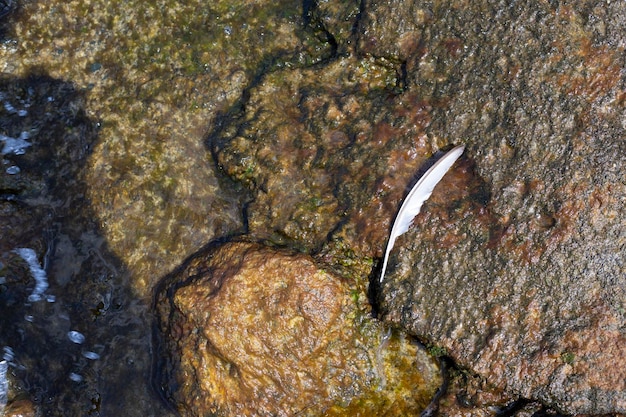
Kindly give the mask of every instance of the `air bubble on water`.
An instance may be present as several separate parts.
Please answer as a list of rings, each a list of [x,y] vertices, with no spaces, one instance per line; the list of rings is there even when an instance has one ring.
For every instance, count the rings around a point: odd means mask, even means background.
[[[100,358],[100,355],[94,352],[90,351],[85,351],[84,353],[83,351],[83,356],[88,359],[92,360],[96,360]]]
[[[82,376],[73,372],[69,374],[69,377],[72,381],[77,382],[81,382],[83,378],[82,377]]]
[[[12,175],[18,174],[21,171],[19,167],[14,165],[12,166],[11,166],[6,169],[6,173]]]
[[[71,330],[73,331],[68,332],[68,338],[73,342],[77,344],[83,344],[85,340],[85,336],[81,333],[77,331]]]
[[[73,331],[68,332],[67,337],[73,342],[77,344],[83,344],[85,340],[85,336],[81,333],[77,331],[71,330]]]

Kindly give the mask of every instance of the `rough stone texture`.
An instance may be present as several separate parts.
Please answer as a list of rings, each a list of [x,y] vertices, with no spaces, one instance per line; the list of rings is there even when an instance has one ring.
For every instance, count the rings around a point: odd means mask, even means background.
[[[512,396],[540,400],[567,413],[599,413],[623,410],[624,374],[606,367],[624,356],[624,270],[620,255],[624,250],[624,230],[619,220],[624,202],[624,181],[620,175],[624,153],[624,84],[619,68],[624,53],[623,4],[586,3],[581,10],[541,3],[462,6],[454,3],[367,2],[355,31],[359,41],[355,56],[329,62],[310,70],[283,70],[267,76],[251,91],[243,114],[212,134],[220,164],[228,174],[249,186],[255,199],[248,207],[249,231],[256,236],[317,253],[319,257],[364,279],[362,260],[380,255],[390,220],[413,174],[435,150],[448,143],[467,142],[469,156],[442,184],[448,195],[436,194],[417,223],[421,234],[408,234],[397,243],[399,256],[393,259],[405,270],[391,271],[383,291],[382,309],[388,313],[387,318],[447,349],[451,356]]]
[[[77,0],[20,2],[11,26],[0,20],[0,70],[22,77],[42,68],[55,78],[69,80],[84,94],[86,116],[99,122],[98,141],[90,157],[85,193],[93,206],[89,213],[103,227],[104,239],[96,233],[92,245],[79,246],[74,235],[58,236],[57,276],[62,288],[85,271],[77,266],[96,262],[93,271],[110,267],[96,255],[107,244],[133,270],[134,291],[145,296],[162,274],[209,240],[241,229],[240,197],[225,193],[223,185],[234,186],[216,172],[204,142],[205,134],[226,173],[246,186],[254,200],[247,209],[251,235],[308,251],[364,286],[375,257],[381,256],[392,217],[419,167],[438,150],[452,143],[467,143],[467,156],[446,179],[425,209],[415,228],[398,243],[380,303],[388,318],[446,349],[454,358],[512,397],[529,397],[571,413],[623,410],[624,306],[624,232],[620,222],[624,205],[624,59],[626,16],[624,1],[541,2],[379,1],[351,2],[236,2],[111,1],[106,4]],[[80,285],[75,309],[133,330],[122,315],[113,320],[109,307],[125,305],[125,295],[116,304],[103,288],[109,277],[105,272],[96,292]],[[124,356],[121,342],[110,362],[126,365],[97,368],[118,380],[137,375],[135,345]],[[28,275],[23,263],[3,257],[14,293],[4,293],[9,300],[22,300]],[[3,193],[46,190],[46,181],[20,182],[20,177],[2,177]],[[48,242],[36,235],[38,229],[24,220],[24,235],[43,261]],[[76,404],[73,391],[54,392],[58,404]],[[148,400],[130,391],[122,404]],[[40,321],[43,335],[59,330]],[[26,219],[49,219],[32,212],[19,215]],[[19,229],[2,226],[12,238]],[[7,203],[2,210],[15,210],[17,203]],[[99,406],[101,398],[94,389],[93,401]]]
[[[490,417],[496,415],[514,415],[511,411],[515,408],[519,408],[519,402],[514,401],[510,396],[502,390],[495,389],[479,376],[463,371],[452,369],[449,373],[448,377],[446,381],[447,385],[444,395],[437,402],[438,417]],[[519,414],[515,413],[515,417],[521,417]],[[537,406],[536,402],[533,406]]]
[[[310,257],[249,243],[230,243],[196,256],[180,271],[167,280],[168,285],[160,295],[158,304],[165,341],[171,355],[169,369],[178,386],[176,391],[169,393],[181,413],[186,416],[220,415],[281,416],[419,415],[429,402],[441,382],[438,368],[425,351],[400,334],[390,332],[370,316],[364,296],[339,277],[319,267]]]
[[[6,409],[4,410],[3,417],[37,417],[37,413],[33,404],[28,400],[20,399],[7,405]]]
[[[424,135],[424,130],[431,122],[429,113],[430,105],[411,93],[400,95],[396,87],[398,79],[394,69],[372,59],[358,59],[348,56],[311,69],[281,70],[268,75],[250,91],[244,114],[229,121],[210,136],[219,162],[225,172],[248,186],[254,198],[247,208],[249,232],[256,237],[318,253],[332,239],[331,246],[345,246],[362,258],[380,255],[395,206],[421,165],[439,147],[440,139]],[[337,258],[345,259],[346,251]]]
[[[485,4],[459,8],[453,2],[416,5],[399,2],[372,2],[364,17],[360,41],[361,51],[404,62],[407,89],[434,102],[427,134],[451,138],[467,144],[466,156],[441,183],[410,231],[397,242],[382,290],[381,308],[387,319],[440,346],[460,364],[485,377],[488,382],[517,396],[537,400],[568,414],[626,412],[626,273],[623,255],[626,249],[625,204],[626,117],[623,63],[626,44],[626,3],[584,2],[578,7],[538,2]],[[387,18],[408,24],[377,29]]]
[[[358,0],[346,0],[342,1],[307,1],[303,2],[304,13],[307,18],[306,22],[313,27],[318,28],[325,36],[329,44],[332,48],[333,55],[343,56],[349,53],[353,50],[353,44],[355,39],[354,34],[358,24],[361,10],[362,2]]]

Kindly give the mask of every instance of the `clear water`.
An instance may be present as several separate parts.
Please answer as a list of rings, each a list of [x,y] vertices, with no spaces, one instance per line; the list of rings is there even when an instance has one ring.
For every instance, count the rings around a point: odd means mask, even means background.
[[[165,416],[169,413],[151,386],[152,362],[151,352],[152,318],[149,299],[137,296],[131,288],[131,275],[120,260],[110,251],[88,200],[84,198],[86,185],[79,176],[89,154],[89,143],[97,141],[95,123],[76,112],[81,97],[70,84],[47,77],[28,79],[10,77],[0,80],[0,92],[5,103],[0,109],[0,139],[4,145],[1,166],[7,167],[0,175],[0,348],[0,415],[10,409],[14,400],[26,400],[43,416]],[[30,109],[26,115],[15,106],[6,104],[21,102],[21,107]],[[77,126],[80,131],[73,136],[68,130]],[[84,152],[75,151],[82,145]]]

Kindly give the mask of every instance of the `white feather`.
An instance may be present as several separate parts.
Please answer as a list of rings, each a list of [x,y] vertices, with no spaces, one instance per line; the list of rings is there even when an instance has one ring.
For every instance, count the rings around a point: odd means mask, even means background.
[[[441,180],[445,174],[462,154],[464,150],[464,145],[460,145],[449,151],[434,164],[420,179],[411,190],[402,204],[394,222],[384,256],[380,280],[382,284],[387,265],[389,256],[397,238],[408,230],[414,219],[419,213],[423,204],[431,195],[435,187]]]

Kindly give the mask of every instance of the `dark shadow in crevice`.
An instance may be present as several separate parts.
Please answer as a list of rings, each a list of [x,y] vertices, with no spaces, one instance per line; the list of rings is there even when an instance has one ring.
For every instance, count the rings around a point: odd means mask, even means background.
[[[329,45],[330,47],[330,53],[324,61],[336,58],[338,53],[339,46],[336,38],[326,26],[322,18],[319,17],[318,4],[316,0],[303,0],[302,5],[302,19],[304,27],[310,28],[320,41]]]

